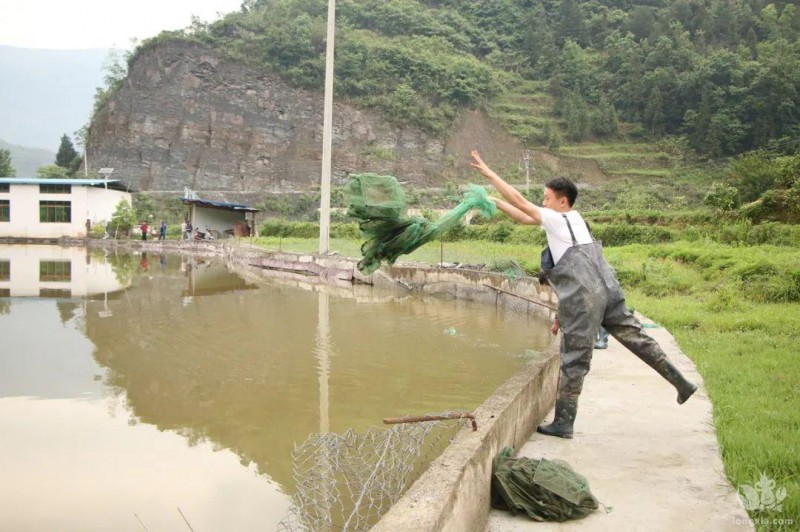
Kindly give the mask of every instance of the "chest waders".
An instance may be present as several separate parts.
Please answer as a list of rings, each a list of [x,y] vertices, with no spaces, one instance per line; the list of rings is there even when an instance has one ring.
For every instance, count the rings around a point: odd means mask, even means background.
[[[578,400],[585,376],[589,370],[597,332],[601,325],[619,342],[656,371],[678,390],[678,404],[685,402],[696,390],[697,386],[685,379],[678,369],[669,361],[657,342],[645,333],[640,322],[627,308],[624,295],[613,269],[603,257],[601,243],[594,241],[587,244],[578,244],[566,215],[562,214],[572,236],[572,244],[554,267],[546,271],[548,281],[559,299],[559,326],[562,333],[560,354],[561,365],[554,420],[552,424],[538,427],[537,432],[572,439]]]

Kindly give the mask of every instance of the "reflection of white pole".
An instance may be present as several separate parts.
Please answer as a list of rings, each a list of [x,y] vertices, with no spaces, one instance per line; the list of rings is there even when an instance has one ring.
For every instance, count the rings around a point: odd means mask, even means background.
[[[318,319],[316,345],[316,352],[319,364],[319,387],[320,433],[323,434],[330,432],[329,411],[329,393],[330,353],[331,346],[329,320],[329,294],[324,290],[319,292],[318,305]]]
[[[316,355],[318,359],[319,387],[319,398],[320,434],[324,435],[330,433],[329,402],[329,378],[331,366],[330,362],[331,342],[329,320],[329,295],[323,288],[318,294],[318,318],[316,342]],[[320,455],[315,458],[321,480],[318,484],[319,494],[324,496],[320,502],[323,506],[319,511],[329,523],[333,518],[331,507],[334,497],[336,482],[334,474],[334,463],[332,459],[332,450],[327,444],[323,444]],[[323,437],[322,441],[329,441]]]
[[[323,143],[321,188],[319,253],[323,254],[329,252],[330,201],[331,175],[332,118],[333,106],[334,60],[335,14],[335,0],[328,0],[327,38],[326,53],[326,63],[323,128]]]

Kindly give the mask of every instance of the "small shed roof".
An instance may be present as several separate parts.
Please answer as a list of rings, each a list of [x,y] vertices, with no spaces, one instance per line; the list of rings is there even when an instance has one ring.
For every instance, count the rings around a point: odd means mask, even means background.
[[[191,204],[199,206],[241,212],[260,212],[260,209],[259,209],[242,204],[222,202],[209,200],[181,197],[179,200],[186,204]]]

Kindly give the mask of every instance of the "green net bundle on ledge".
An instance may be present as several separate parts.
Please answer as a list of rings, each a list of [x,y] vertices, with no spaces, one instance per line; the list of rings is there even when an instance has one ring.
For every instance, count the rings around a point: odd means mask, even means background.
[[[364,173],[352,175],[346,189],[349,199],[349,208],[348,215],[358,220],[361,231],[366,240],[361,248],[363,258],[358,265],[359,270],[366,275],[378,269],[383,260],[391,264],[401,255],[410,253],[424,244],[440,237],[454,227],[462,223],[462,219],[470,210],[478,208],[485,217],[492,217],[497,211],[496,204],[489,198],[485,188],[475,185],[469,185],[458,205],[435,222],[431,222],[420,216],[407,216],[405,195],[396,177]]]

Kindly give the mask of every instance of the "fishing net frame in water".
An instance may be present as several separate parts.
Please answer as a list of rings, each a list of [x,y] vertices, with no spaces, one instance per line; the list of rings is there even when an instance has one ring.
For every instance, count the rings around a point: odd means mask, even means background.
[[[423,472],[427,466],[452,440],[461,428],[470,424],[470,416],[449,411],[425,416],[450,419],[397,424],[390,428],[372,427],[362,434],[351,429],[344,433],[313,433],[302,444],[296,445],[292,455],[294,480],[296,488],[289,514],[279,525],[279,531],[353,531],[368,530],[381,518]]]

